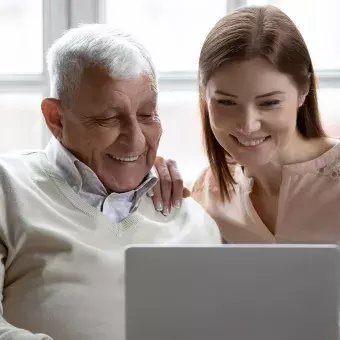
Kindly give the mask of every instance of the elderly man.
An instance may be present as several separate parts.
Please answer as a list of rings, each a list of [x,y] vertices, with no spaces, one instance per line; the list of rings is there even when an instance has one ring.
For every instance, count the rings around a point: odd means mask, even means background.
[[[103,25],[86,25],[69,31],[53,45],[48,54],[48,61],[51,85],[51,97],[44,99],[41,106],[47,125],[54,136],[45,150],[8,154],[0,157],[0,232],[1,278],[3,295],[0,325],[0,339],[15,340],[95,340],[124,340],[124,275],[123,260],[124,248],[131,244],[220,244],[220,234],[214,222],[193,200],[188,199],[177,209],[160,213],[155,210],[148,194],[157,181],[152,169],[161,133],[161,126],[157,113],[157,84],[154,68],[146,50],[130,36],[111,30]]]

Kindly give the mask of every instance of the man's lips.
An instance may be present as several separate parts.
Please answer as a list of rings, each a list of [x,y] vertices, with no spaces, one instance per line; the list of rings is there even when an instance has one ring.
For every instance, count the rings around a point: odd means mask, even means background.
[[[109,155],[109,157],[115,160],[127,162],[135,162],[140,156],[141,155],[137,156],[119,156]]]

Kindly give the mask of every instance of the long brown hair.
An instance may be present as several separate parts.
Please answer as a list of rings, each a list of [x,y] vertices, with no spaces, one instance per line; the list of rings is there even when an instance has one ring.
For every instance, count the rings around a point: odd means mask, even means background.
[[[224,63],[236,60],[248,60],[255,57],[262,57],[275,66],[277,70],[290,76],[301,91],[309,91],[304,103],[298,110],[297,119],[297,128],[300,134],[306,138],[322,137],[327,136],[323,129],[318,109],[315,74],[309,53],[303,38],[295,25],[289,17],[279,9],[273,6],[251,6],[241,8],[225,16],[215,25],[206,38],[200,53],[199,66],[199,97],[204,146],[213,174],[219,185],[221,200],[230,199],[235,182],[229,168],[228,154],[218,142],[215,137],[211,128],[204,96],[205,87],[212,74]]]

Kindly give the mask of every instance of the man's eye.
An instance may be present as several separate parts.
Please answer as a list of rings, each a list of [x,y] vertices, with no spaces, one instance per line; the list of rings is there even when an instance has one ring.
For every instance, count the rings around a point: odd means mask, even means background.
[[[266,107],[270,107],[279,105],[282,102],[279,100],[272,100],[270,101],[266,101],[260,104],[261,106]]]
[[[105,126],[111,126],[117,124],[119,121],[120,120],[116,117],[109,117],[111,118],[101,119],[97,119],[96,122],[98,125]]]
[[[153,120],[154,116],[153,114],[138,114],[138,119],[144,121],[149,121]]]
[[[225,106],[229,106],[236,105],[236,103],[234,101],[230,100],[218,100],[217,103],[222,105]]]

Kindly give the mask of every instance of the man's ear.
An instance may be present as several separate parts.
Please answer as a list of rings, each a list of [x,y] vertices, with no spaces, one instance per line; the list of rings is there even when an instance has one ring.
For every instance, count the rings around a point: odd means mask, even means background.
[[[60,141],[61,141],[62,137],[62,111],[61,104],[60,100],[53,98],[44,98],[41,104],[41,109],[45,119],[45,121],[49,129],[54,136],[54,137]]]

